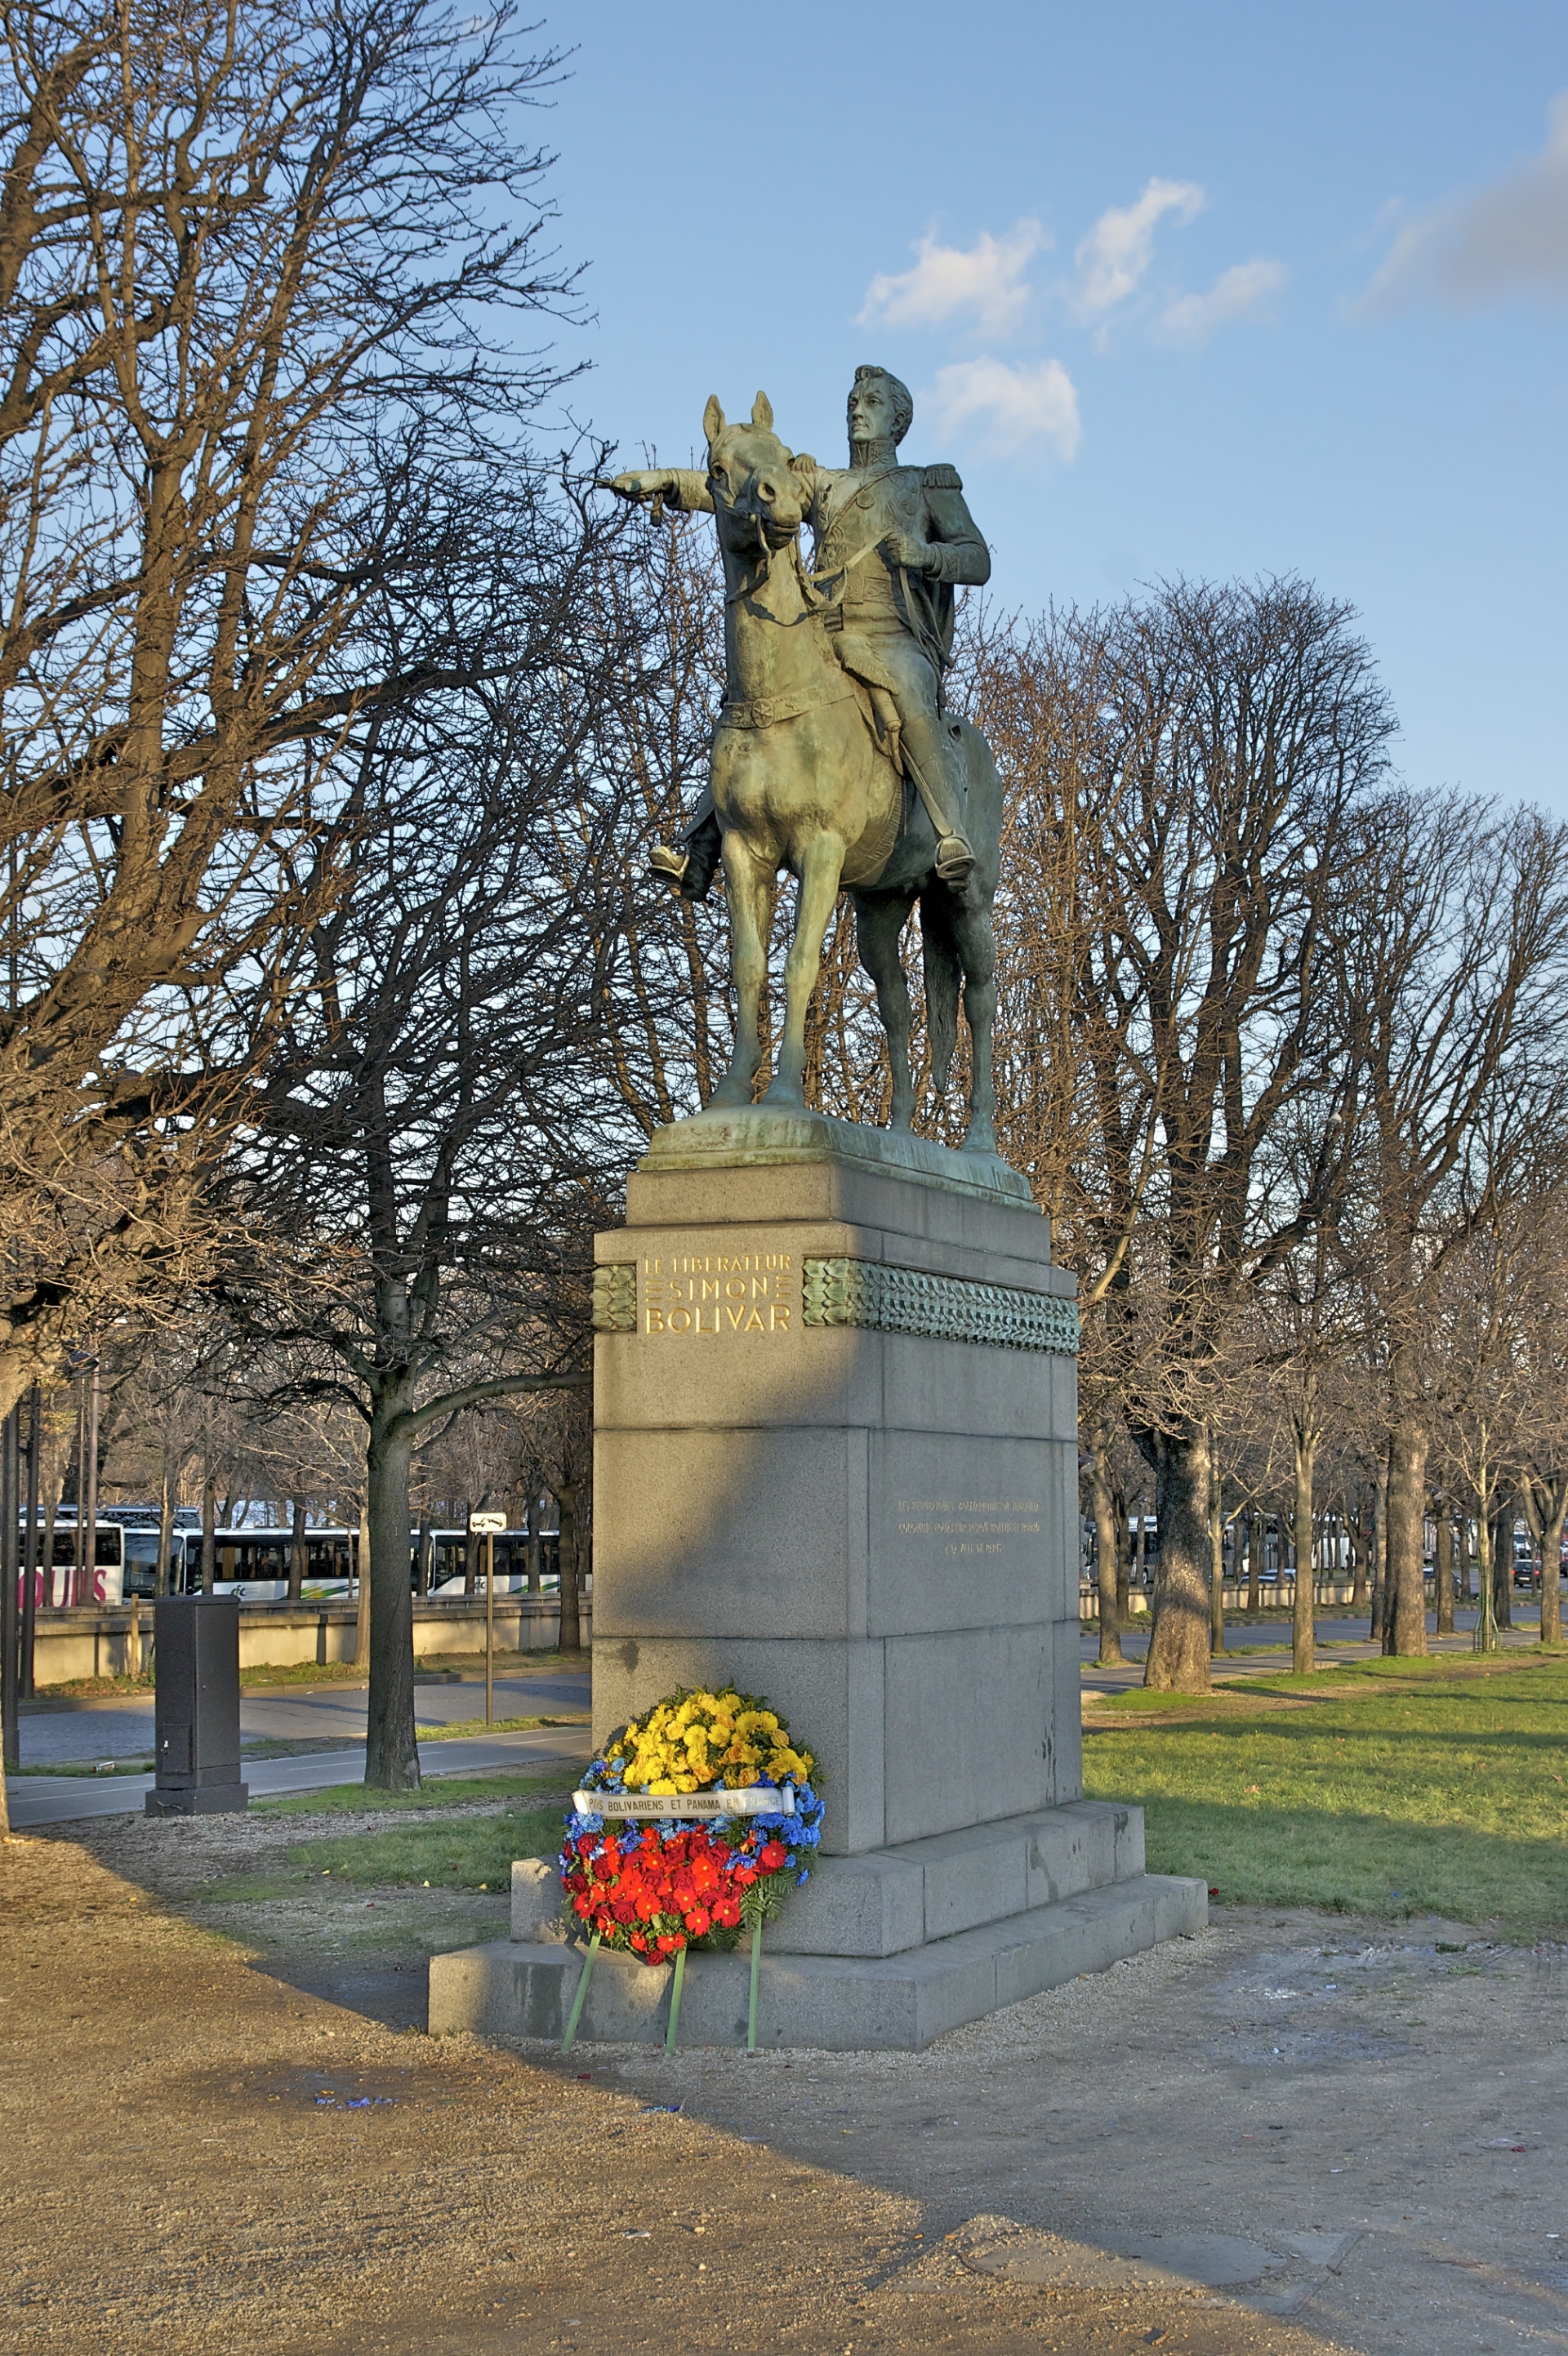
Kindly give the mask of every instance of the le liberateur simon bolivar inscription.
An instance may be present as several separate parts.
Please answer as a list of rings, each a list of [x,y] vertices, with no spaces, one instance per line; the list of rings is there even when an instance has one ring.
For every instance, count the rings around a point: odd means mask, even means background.
[[[794,1331],[799,1305],[798,1264],[793,1254],[762,1251],[646,1255],[638,1261],[639,1329],[644,1335],[703,1336],[779,1334]]]

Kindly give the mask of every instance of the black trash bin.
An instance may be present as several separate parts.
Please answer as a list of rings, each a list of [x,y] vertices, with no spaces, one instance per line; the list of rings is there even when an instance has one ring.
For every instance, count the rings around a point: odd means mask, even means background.
[[[241,1812],[248,1808],[248,1787],[240,1778],[239,1602],[235,1597],[163,1597],[154,1604],[156,1655],[156,1784],[144,1803],[148,1815]]]

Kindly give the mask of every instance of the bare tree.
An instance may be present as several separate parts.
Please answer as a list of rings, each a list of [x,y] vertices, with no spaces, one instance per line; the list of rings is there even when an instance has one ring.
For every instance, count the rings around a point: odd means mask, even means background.
[[[1568,950],[1568,830],[1527,809],[1500,815],[1471,798],[1391,794],[1359,815],[1359,872],[1365,881],[1359,920],[1334,943],[1342,1027],[1363,1070],[1367,1236],[1388,1393],[1387,1580],[1395,1653],[1426,1652],[1423,1533],[1434,1408],[1426,1353],[1445,1255],[1469,1231],[1455,1194],[1483,1210],[1553,1148],[1562,1125],[1561,1003]]]
[[[593,1226],[611,1218],[628,1162],[638,1149],[599,1062],[603,943],[562,882],[563,835],[591,866],[596,841],[581,841],[585,809],[607,833],[619,809],[607,781],[592,805],[578,791],[592,722],[627,649],[603,625],[596,570],[610,562],[625,524],[519,467],[427,522],[443,556],[383,612],[385,631],[448,637],[475,680],[356,736],[340,819],[342,884],[311,937],[309,972],[281,1017],[255,1124],[234,1164],[234,1199],[282,1243],[226,1281],[226,1301],[246,1332],[295,1361],[279,1398],[338,1398],[365,1419],[370,1544],[370,1709],[367,1780],[394,1788],[418,1781],[413,1705],[410,1475],[413,1450],[467,1407],[532,1387],[582,1383]]]
[[[1248,1290],[1311,1231],[1337,1179],[1346,1144],[1337,1112],[1348,1080],[1326,1034],[1316,978],[1326,931],[1344,894],[1351,812],[1380,778],[1391,717],[1348,612],[1298,582],[1246,589],[1176,585],[1109,614],[1050,617],[991,668],[986,716],[1012,702],[1028,749],[1028,817],[1048,872],[1056,842],[1072,843],[1073,921],[1046,920],[1059,947],[1030,1032],[1007,1051],[1046,1061],[1047,1043],[1068,1038],[1073,1085],[1055,1097],[1093,1113],[1077,1141],[1059,1140],[1052,1185],[1080,1208],[1113,1328],[1147,1371],[1127,1399],[1128,1422],[1155,1475],[1162,1551],[1146,1678],[1153,1687],[1207,1690],[1210,1641],[1209,1375]],[[1305,1161],[1275,1151],[1283,1123],[1315,1145]]]
[[[205,0],[177,9],[17,0],[0,28],[0,918],[13,983],[0,1019],[0,1158],[10,1277],[0,1309],[0,1410],[56,1366],[62,1342],[106,1302],[198,1277],[209,1130],[231,1127],[302,916],[298,846],[312,840],[344,731],[430,687],[425,648],[371,648],[358,626],[367,597],[401,571],[424,526],[420,488],[432,434],[455,446],[509,434],[552,371],[485,348],[482,319],[558,305],[568,286],[542,252],[542,154],[518,138],[518,111],[551,79],[554,59],[522,54],[508,5],[461,23],[432,0],[342,0],[331,8]],[[212,994],[247,959],[273,968],[273,987],[248,991],[249,1031]]]

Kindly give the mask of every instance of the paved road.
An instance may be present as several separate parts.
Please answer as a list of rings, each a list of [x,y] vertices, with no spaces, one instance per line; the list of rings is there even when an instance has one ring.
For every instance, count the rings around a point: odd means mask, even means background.
[[[1229,1622],[1228,1642],[1235,1646],[1264,1644],[1279,1648],[1262,1653],[1238,1651],[1215,1665],[1217,1674],[1226,1677],[1267,1676],[1289,1668],[1291,1642],[1287,1622]],[[1101,1666],[1097,1663],[1098,1635],[1091,1624],[1079,1630],[1083,1687],[1086,1692],[1111,1692],[1141,1684],[1149,1633],[1145,1622],[1127,1628],[1122,1636],[1125,1659],[1121,1666]],[[1381,1647],[1368,1641],[1364,1617],[1324,1616],[1316,1622],[1318,1669],[1380,1656]],[[1456,1612],[1456,1633],[1438,1639],[1434,1614],[1428,1613],[1428,1650],[1470,1656],[1476,1612]],[[1499,1646],[1505,1649],[1530,1649],[1539,1644],[1539,1616],[1524,1622],[1517,1604],[1514,1627],[1499,1632]]]
[[[101,1777],[24,1776],[6,1779],[11,1824],[17,1830],[95,1816],[143,1813],[145,1794],[153,1787],[151,1773]],[[456,1739],[424,1748],[421,1765],[426,1777],[532,1766],[577,1767],[590,1757],[589,1730],[585,1727],[519,1730],[513,1733]],[[356,1782],[363,1776],[363,1742],[358,1748],[246,1762],[243,1773],[253,1799]]]
[[[25,1709],[20,1719],[21,1762],[24,1766],[153,1756],[154,1710],[150,1698],[135,1696],[98,1697],[48,1704],[36,1711]],[[242,1740],[363,1741],[368,1697],[364,1687],[308,1687],[244,1693],[242,1697]],[[588,1672],[567,1670],[496,1678],[496,1717],[539,1715],[587,1708],[591,1697]],[[482,1680],[417,1685],[415,1695],[416,1724],[424,1728],[483,1718],[484,1690]]]

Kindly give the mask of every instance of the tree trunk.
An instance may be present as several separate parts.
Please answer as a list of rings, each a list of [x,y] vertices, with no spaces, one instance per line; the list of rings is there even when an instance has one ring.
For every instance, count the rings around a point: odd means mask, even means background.
[[[28,1393],[27,1468],[19,1677],[19,1694],[24,1700],[33,1698],[35,1691],[36,1617],[38,1601],[38,1536],[43,1420],[43,1403],[40,1387],[35,1383]]]
[[[1141,1593],[1144,1591],[1147,1552],[1146,1519],[1144,1493],[1140,1489],[1136,1509],[1136,1523],[1128,1570],[1128,1584],[1122,1596],[1120,1618],[1122,1626],[1126,1627],[1130,1615],[1131,1590],[1134,1583]]]
[[[287,1597],[290,1601],[297,1601],[301,1599],[304,1579],[306,1574],[308,1557],[306,1501],[296,1498],[293,1505],[293,1522],[287,1580]]]
[[[1513,1505],[1510,1498],[1499,1509],[1496,1516],[1491,1547],[1494,1615],[1498,1629],[1511,1628],[1511,1597],[1513,1561]]]
[[[577,1484],[564,1483],[553,1488],[559,1515],[559,1621],[558,1647],[563,1654],[582,1650],[576,1533]]]
[[[1495,1592],[1492,1578],[1492,1541],[1495,1526],[1483,1510],[1477,1516],[1477,1557],[1478,1604],[1474,1650],[1486,1654],[1497,1649],[1496,1622],[1494,1606]]]
[[[95,1360],[89,1378],[85,1451],[86,1491],[85,1507],[79,1506],[79,1515],[85,1512],[85,1534],[83,1541],[83,1603],[93,1604],[97,1600],[97,1558],[96,1531],[98,1516],[100,1462],[101,1378],[99,1367]]]
[[[361,1501],[357,1535],[352,1544],[351,1557],[355,1580],[356,1616],[355,1668],[368,1675],[371,1657],[371,1569],[368,1505]]]
[[[1386,1457],[1377,1466],[1374,1480],[1370,1575],[1371,1579],[1370,1636],[1374,1642],[1383,1635],[1387,1601],[1388,1526],[1388,1470]]]
[[[1352,1583],[1351,1612],[1358,1614],[1369,1609],[1369,1587],[1367,1570],[1369,1548],[1369,1537],[1363,1512],[1362,1498],[1358,1494],[1354,1519],[1350,1526]]]
[[[54,1603],[56,1574],[54,1558],[57,1519],[63,1486],[63,1471],[61,1478],[50,1480],[46,1494],[41,1564],[42,1584],[40,1591],[44,1603],[51,1607]]]
[[[216,1477],[209,1467],[205,1467],[202,1490],[200,1570],[201,1592],[209,1596],[213,1591],[216,1575]]]
[[[432,1585],[433,1537],[430,1519],[428,1514],[421,1515],[417,1536],[417,1594],[422,1597],[428,1595]]]
[[[536,1489],[529,1496],[526,1518],[526,1562],[528,1590],[531,1596],[537,1596],[541,1591],[542,1580],[540,1531],[540,1500]]]
[[[1387,1589],[1383,1637],[1384,1652],[1403,1657],[1424,1656],[1426,1650],[1423,1538],[1428,1440],[1423,1427],[1413,1419],[1404,1419],[1395,1426],[1391,1439],[1387,1518]]]
[[[1453,1526],[1447,1497],[1440,1491],[1434,1500],[1436,1510],[1434,1560],[1434,1597],[1437,1635],[1453,1634],[1455,1626],[1455,1609],[1453,1567]]]
[[[417,1789],[421,1780],[414,1719],[413,1599],[410,1550],[412,1439],[407,1428],[410,1400],[395,1387],[372,1402],[367,1460],[367,1506],[361,1523],[361,1598],[369,1577],[368,1645],[370,1681],[365,1779],[367,1785],[392,1791]],[[367,1612],[362,1600],[360,1625],[367,1627]]]
[[[1211,1477],[1208,1518],[1210,1561],[1210,1624],[1209,1638],[1211,1657],[1226,1654],[1223,1580],[1224,1569],[1222,1483],[1217,1473]],[[1210,1467],[1214,1462],[1212,1439],[1210,1444]]]
[[[1542,1515],[1541,1553],[1541,1615],[1540,1639],[1542,1644],[1555,1644],[1561,1641],[1561,1586],[1560,1570],[1563,1532],[1568,1515],[1568,1482],[1549,1492],[1550,1507]]]
[[[1316,1588],[1314,1549],[1314,1494],[1316,1438],[1298,1430],[1294,1436],[1294,1524],[1296,1563],[1293,1619],[1293,1671],[1297,1674],[1310,1674],[1316,1667]]]
[[[1104,1451],[1097,1448],[1090,1451],[1089,1468],[1090,1488],[1096,1536],[1099,1638],[1098,1661],[1101,1665],[1119,1665],[1122,1660],[1118,1592],[1122,1547],[1112,1486],[1106,1466]]]
[[[168,1459],[165,1457],[160,1483],[158,1547],[155,1574],[155,1597],[165,1598],[171,1592],[170,1573],[176,1505],[174,1479]]]
[[[1211,1472],[1207,1444],[1201,1433],[1190,1437],[1159,1434],[1155,1442],[1155,1504],[1161,1542],[1144,1684],[1151,1690],[1204,1693],[1210,1690],[1208,1486]]]

